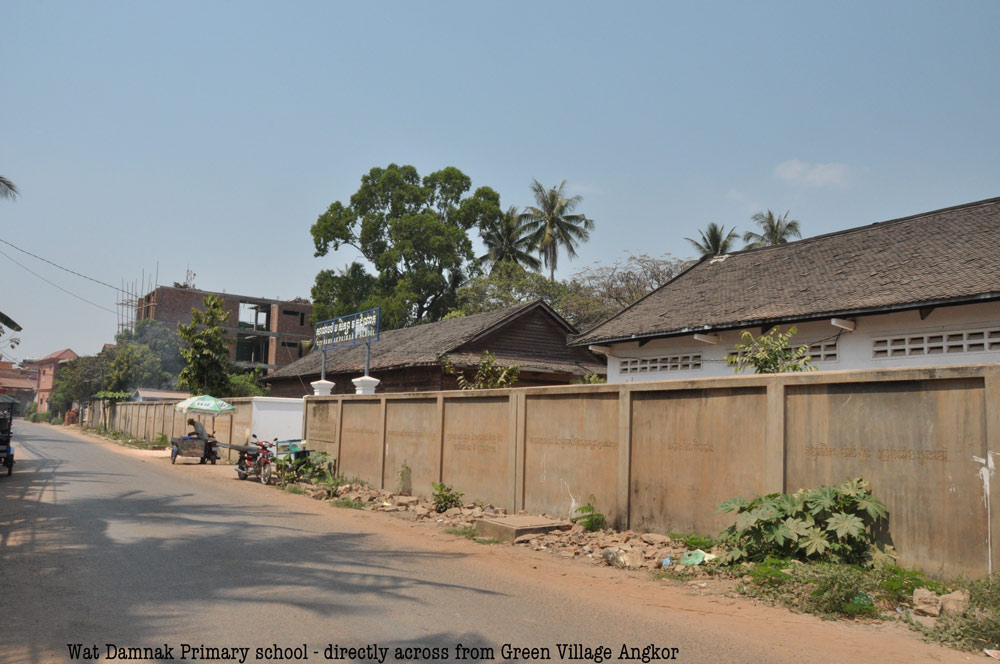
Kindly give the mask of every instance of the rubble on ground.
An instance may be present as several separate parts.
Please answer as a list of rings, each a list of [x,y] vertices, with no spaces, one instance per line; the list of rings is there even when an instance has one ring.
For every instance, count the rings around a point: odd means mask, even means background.
[[[580,523],[567,530],[554,530],[548,533],[523,535],[514,539],[514,545],[567,558],[576,558],[598,565],[607,565],[623,569],[661,569],[665,560],[676,561],[689,549],[681,542],[673,541],[669,536],[655,533],[617,532],[610,530],[589,532]],[[360,483],[345,484],[338,487],[331,497],[327,490],[308,483],[297,483],[298,492],[316,499],[344,500],[361,503],[365,508],[375,511],[391,513],[400,518],[435,523],[445,528],[472,528],[480,518],[507,515],[507,509],[477,503],[470,503],[438,513],[431,499],[399,494],[383,489],[374,489]],[[672,571],[698,573],[693,566],[687,569],[673,562],[667,565]]]

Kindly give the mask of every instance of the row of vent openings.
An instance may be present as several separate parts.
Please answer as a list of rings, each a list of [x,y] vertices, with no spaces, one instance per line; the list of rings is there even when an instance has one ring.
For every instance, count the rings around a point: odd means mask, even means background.
[[[649,358],[623,359],[621,363],[621,373],[626,374],[673,371],[699,370],[702,366],[702,354],[688,354]]]
[[[1000,329],[961,331],[936,334],[912,335],[875,339],[873,343],[873,357],[878,358],[976,352],[1000,350]]]

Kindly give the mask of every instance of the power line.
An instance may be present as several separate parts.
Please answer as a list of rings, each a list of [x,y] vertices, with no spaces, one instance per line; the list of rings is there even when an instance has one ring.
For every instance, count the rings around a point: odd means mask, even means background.
[[[67,268],[19,247],[7,241],[0,238],[0,242],[9,246],[23,253],[70,273],[107,287],[111,288],[117,291],[122,290],[117,287],[97,279],[88,276]]]
[[[7,258],[12,262],[21,267],[30,273],[56,288],[86,303],[113,314],[118,315],[116,311],[107,308],[84,298],[56,284],[28,268],[11,257],[2,251],[0,251],[0,254]]]

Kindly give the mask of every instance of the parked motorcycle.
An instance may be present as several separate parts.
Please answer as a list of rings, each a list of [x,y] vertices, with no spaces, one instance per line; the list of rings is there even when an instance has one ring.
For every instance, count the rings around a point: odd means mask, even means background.
[[[266,485],[270,483],[273,475],[273,455],[270,442],[266,440],[262,441],[257,440],[257,436],[252,433],[250,445],[245,449],[240,450],[236,468],[239,479],[244,480],[251,475],[259,477],[261,483]]]

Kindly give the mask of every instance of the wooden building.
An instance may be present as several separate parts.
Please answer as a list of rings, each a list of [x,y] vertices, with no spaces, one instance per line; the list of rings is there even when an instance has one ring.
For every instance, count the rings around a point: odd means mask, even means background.
[[[471,377],[484,349],[494,354],[499,365],[520,367],[519,386],[560,385],[590,374],[605,375],[604,359],[584,348],[572,348],[567,345],[568,337],[576,333],[575,329],[541,299],[506,309],[383,332],[379,341],[371,344],[370,376],[381,380],[376,392],[406,392],[457,389],[456,377],[445,372],[445,360]],[[323,353],[316,351],[262,379],[271,387],[270,395],[295,397],[313,393],[309,383],[320,378]],[[355,393],[352,379],[363,375],[365,355],[364,345],[326,351],[326,379],[335,383],[333,394]]]

